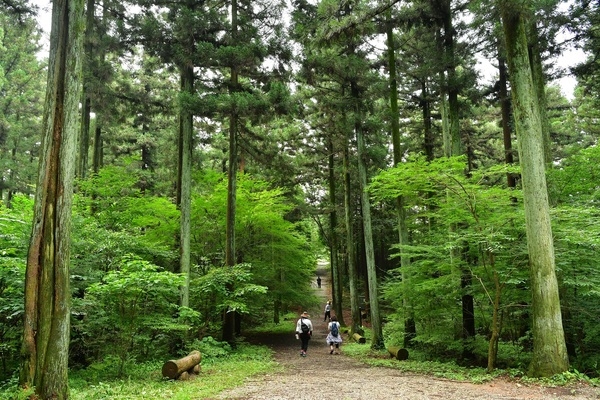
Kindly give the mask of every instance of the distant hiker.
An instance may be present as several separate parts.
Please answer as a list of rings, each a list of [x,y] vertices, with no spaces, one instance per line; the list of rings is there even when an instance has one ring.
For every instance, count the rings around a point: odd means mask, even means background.
[[[326,306],[325,304],[324,318],[324,322],[328,320],[331,321],[331,302],[329,301],[328,300]]]
[[[320,276],[318,276],[316,281],[319,289],[320,287],[321,289],[321,280]]]
[[[335,344],[336,354],[339,354],[339,346],[341,342],[342,344],[342,339],[340,331],[340,325],[338,321],[336,316],[332,316],[331,321],[328,325],[328,334],[326,340],[327,343],[330,347],[330,354],[334,354],[334,346]]]
[[[312,335],[313,327],[311,320],[309,319],[309,315],[305,310],[301,315],[299,320],[297,321],[296,330],[296,335],[298,335],[301,341],[301,347],[300,354],[302,357],[306,357],[306,353],[309,341]]]

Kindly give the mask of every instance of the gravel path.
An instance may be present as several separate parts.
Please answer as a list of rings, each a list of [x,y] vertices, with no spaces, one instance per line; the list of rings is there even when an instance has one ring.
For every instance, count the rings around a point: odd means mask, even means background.
[[[270,347],[275,351],[275,359],[283,368],[282,372],[258,376],[248,380],[241,386],[224,392],[217,398],[244,400],[257,399],[280,400],[286,399],[307,400],[333,399],[340,400],[379,400],[402,399],[412,400],[427,399],[461,400],[470,399],[567,399],[571,400],[590,399],[600,399],[600,389],[582,385],[568,387],[550,388],[535,386],[526,386],[504,380],[497,380],[479,385],[436,378],[431,376],[410,374],[389,368],[367,366],[343,355],[343,343],[340,355],[329,355],[329,348],[325,342],[327,323],[322,321],[322,313],[318,310],[309,310],[315,329],[305,358],[299,356],[300,341],[294,339],[293,332],[285,335],[270,335],[259,340]],[[329,281],[323,278],[322,289],[315,289],[325,304]]]

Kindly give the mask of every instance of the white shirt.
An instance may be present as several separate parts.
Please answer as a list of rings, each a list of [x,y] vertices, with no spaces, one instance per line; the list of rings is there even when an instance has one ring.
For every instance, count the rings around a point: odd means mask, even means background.
[[[302,320],[309,328],[309,332],[312,332],[313,330],[313,326],[311,320],[305,317],[301,317],[297,322],[296,331],[298,333],[302,333],[302,327],[301,329]]]

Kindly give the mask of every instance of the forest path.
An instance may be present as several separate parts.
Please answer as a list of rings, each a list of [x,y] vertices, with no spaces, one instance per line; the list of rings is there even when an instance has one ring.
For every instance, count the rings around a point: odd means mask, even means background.
[[[222,392],[216,399],[248,400],[252,399],[285,400],[318,400],[327,399],[346,400],[437,399],[442,400],[491,399],[515,400],[522,399],[567,399],[571,400],[590,399],[600,399],[600,389],[583,386],[564,388],[545,388],[534,386],[526,386],[503,380],[499,380],[477,385],[466,382],[457,382],[425,375],[410,374],[394,369],[368,366],[343,355],[343,343],[340,355],[329,355],[329,347],[325,341],[327,334],[327,322],[323,322],[323,308],[331,292],[329,276],[326,270],[318,269],[323,282],[320,289],[314,284],[315,293],[321,298],[321,310],[308,309],[314,328],[313,336],[309,343],[307,357],[299,357],[300,341],[295,339],[293,332],[282,334],[270,334],[255,339],[274,350],[274,358],[284,369],[280,372],[252,377],[239,387]]]

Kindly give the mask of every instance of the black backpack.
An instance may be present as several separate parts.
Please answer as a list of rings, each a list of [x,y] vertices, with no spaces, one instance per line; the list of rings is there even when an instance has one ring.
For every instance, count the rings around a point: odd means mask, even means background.
[[[301,329],[302,333],[309,333],[309,329],[310,330],[308,325],[303,322],[303,320],[301,320]]]
[[[332,322],[331,325],[331,335],[335,337],[338,337],[339,332],[338,327],[338,323],[336,322]]]

